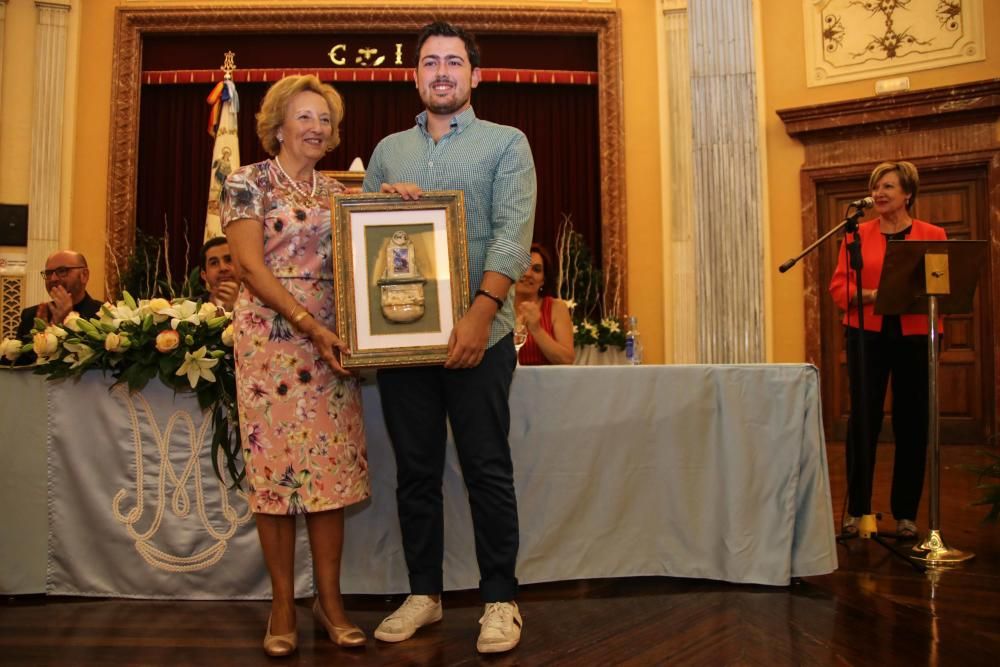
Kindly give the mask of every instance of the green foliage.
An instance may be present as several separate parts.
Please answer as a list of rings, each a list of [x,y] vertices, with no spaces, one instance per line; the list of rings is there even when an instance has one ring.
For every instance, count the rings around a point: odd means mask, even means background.
[[[592,253],[581,234],[575,231],[567,216],[563,222],[557,242],[558,246],[559,276],[558,296],[566,302],[570,309],[574,327],[574,346],[595,345],[603,352],[610,347],[625,348],[625,329],[623,320],[618,313],[607,313],[605,308],[607,283],[604,273],[594,263]]]
[[[982,450],[979,452],[993,461],[983,465],[962,465],[963,469],[977,474],[978,478],[976,488],[982,490],[982,497],[972,505],[993,505],[983,521],[996,522],[1000,517],[1000,455],[989,451]],[[984,482],[988,479],[996,480],[991,483]]]

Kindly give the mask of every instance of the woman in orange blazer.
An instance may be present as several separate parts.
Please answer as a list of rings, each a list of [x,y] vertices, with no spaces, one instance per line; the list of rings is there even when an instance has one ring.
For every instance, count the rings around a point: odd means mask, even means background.
[[[837,266],[830,284],[830,291],[836,304],[844,312],[851,406],[846,449],[848,480],[848,511],[841,530],[848,535],[856,533],[859,516],[871,513],[870,488],[866,489],[864,478],[873,476],[877,441],[883,417],[883,408],[888,382],[892,380],[892,422],[895,439],[895,453],[890,508],[897,521],[897,535],[903,538],[917,538],[915,519],[922,492],[928,435],[928,321],[925,315],[880,316],[873,311],[888,240],[946,240],[943,228],[911,217],[920,179],[915,165],[900,161],[879,164],[870,175],[869,186],[878,218],[864,222],[859,227],[863,259],[861,301],[864,311],[864,333],[858,329],[856,275],[849,267],[845,244],[841,245]],[[858,341],[863,334],[865,343],[865,379],[868,417],[867,448],[863,448],[857,432],[862,395],[859,377]]]

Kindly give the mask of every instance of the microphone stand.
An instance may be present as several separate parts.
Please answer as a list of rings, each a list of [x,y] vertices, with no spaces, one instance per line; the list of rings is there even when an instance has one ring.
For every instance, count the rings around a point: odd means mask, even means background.
[[[856,378],[860,386],[858,394],[860,405],[856,415],[852,407],[852,421],[856,460],[860,457],[862,464],[862,482],[867,502],[867,512],[859,519],[857,537],[871,539],[896,556],[904,560],[920,572],[927,570],[912,560],[904,553],[878,536],[877,521],[870,508],[873,482],[873,465],[874,453],[869,445],[870,439],[869,398],[866,380],[864,310],[862,299],[862,277],[863,261],[859,223],[865,208],[854,203],[849,208],[855,209],[845,219],[806,248],[797,256],[779,266],[779,273],[784,273],[824,242],[842,229],[853,237],[846,244],[850,270],[855,274],[858,333],[854,348],[857,354],[858,368]],[[836,537],[839,543],[856,536],[843,534]],[[851,489],[851,469],[847,468],[848,497]],[[850,346],[847,351],[849,364],[852,356]]]

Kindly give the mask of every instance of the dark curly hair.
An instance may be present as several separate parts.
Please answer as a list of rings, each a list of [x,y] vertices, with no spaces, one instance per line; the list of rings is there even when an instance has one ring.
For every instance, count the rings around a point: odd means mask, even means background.
[[[424,26],[417,37],[415,53],[415,66],[419,64],[420,52],[423,45],[428,38],[437,36],[448,37],[459,37],[463,42],[467,52],[470,65],[474,69],[480,66],[480,51],[474,36],[462,28],[453,25],[444,21],[436,21]]]
[[[543,265],[543,282],[541,290],[541,295],[557,298],[556,289],[556,276],[558,272],[558,266],[554,263],[552,254],[545,246],[539,243],[532,243],[530,247],[530,253],[536,253],[541,256]]]

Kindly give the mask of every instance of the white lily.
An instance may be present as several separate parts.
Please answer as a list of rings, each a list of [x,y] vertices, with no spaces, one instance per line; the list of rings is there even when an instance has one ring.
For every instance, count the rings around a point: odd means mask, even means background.
[[[569,310],[572,311],[575,307],[578,304],[572,299],[565,299],[563,300]]]
[[[612,318],[603,318],[601,321],[601,325],[608,329],[610,333],[615,333],[619,331],[620,327],[618,321]]]
[[[89,359],[95,355],[95,351],[87,345],[82,343],[64,343],[63,347],[71,353],[64,358],[63,361],[71,364],[72,369],[77,368],[86,363]]]
[[[215,382],[215,375],[210,369],[218,363],[218,359],[210,357],[206,358],[207,352],[206,346],[203,346],[194,352],[185,352],[185,360],[176,372],[177,376],[187,375],[188,380],[192,389],[196,387],[199,379],[203,378],[210,382]]]
[[[3,340],[0,344],[0,355],[9,361],[15,361],[20,354],[23,346],[22,341],[13,338],[9,338]]]
[[[175,330],[180,322],[188,322],[196,326],[201,323],[198,313],[199,306],[196,302],[188,300],[184,300],[173,304],[169,309],[162,310],[163,314],[171,316],[171,328]]]
[[[68,336],[68,332],[60,326],[54,325],[49,325],[45,330],[46,333],[50,333],[55,335],[57,339],[61,340],[66,338]]]
[[[110,325],[114,330],[118,330],[123,323],[128,322],[138,325],[141,323],[143,315],[138,307],[134,309],[130,308],[124,301],[120,301],[114,305],[106,303],[102,307],[100,320],[103,324]]]
[[[81,332],[78,322],[81,318],[77,311],[72,311],[63,319],[63,327],[77,333]]]

